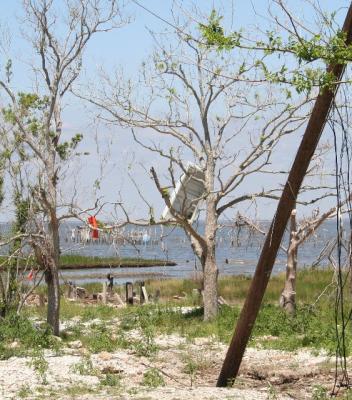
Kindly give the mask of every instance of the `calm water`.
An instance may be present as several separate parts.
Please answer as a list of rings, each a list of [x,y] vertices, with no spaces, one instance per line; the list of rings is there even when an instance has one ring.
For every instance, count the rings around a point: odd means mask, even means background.
[[[72,225],[62,226],[61,239],[62,251],[67,254],[77,254],[104,257],[114,256],[121,257],[138,257],[152,259],[168,259],[176,262],[178,266],[170,267],[165,266],[144,268],[113,268],[117,283],[125,282],[127,278],[132,281],[150,277],[190,277],[200,270],[200,266],[193,253],[189,242],[182,229],[178,228],[166,228],[154,227],[150,229],[142,229],[134,230],[134,234],[151,238],[149,242],[133,245],[129,244],[125,245],[95,242],[82,245],[72,242],[71,235]],[[217,261],[221,275],[253,274],[260,252],[264,237],[259,234],[250,233],[247,228],[236,229],[225,227],[218,230]],[[314,263],[327,242],[336,237],[336,222],[332,220],[325,223],[319,230],[316,235],[312,236],[299,250],[299,263],[300,267]],[[63,276],[67,279],[83,282],[106,280],[106,276],[111,270],[107,264],[107,269],[99,269],[64,271]],[[284,271],[286,263],[285,253],[280,250],[275,264],[274,273]],[[260,224],[263,229],[268,228],[269,222]],[[282,243],[286,247],[288,240],[287,234]],[[131,228],[126,230],[125,234],[131,234]],[[329,262],[325,259],[321,264],[325,265]]]
[[[125,230],[124,235],[133,235],[150,240],[140,241],[137,245],[106,242],[100,240],[83,244],[72,240],[72,230],[78,228],[72,223],[67,223],[61,227],[61,250],[63,254],[76,254],[88,256],[107,257],[130,257],[169,260],[175,261],[178,265],[171,267],[165,266],[142,268],[110,268],[108,264],[106,268],[84,270],[80,269],[60,272],[62,280],[71,280],[77,283],[105,281],[107,273],[113,272],[116,283],[152,278],[185,277],[192,277],[200,270],[200,266],[193,253],[189,242],[182,229],[166,227],[155,227],[137,230],[131,227]],[[250,233],[247,228],[236,229],[224,227],[218,230],[217,261],[221,275],[253,274],[260,252],[264,237],[257,233]],[[326,243],[336,237],[336,222],[331,220],[322,225],[315,236],[314,235],[299,248],[298,262],[300,267],[313,264],[316,260]],[[285,253],[280,250],[274,268],[274,273],[284,271],[286,262]],[[268,228],[269,222],[264,222],[260,224],[263,230]],[[2,224],[1,231],[6,231],[9,226]],[[287,234],[282,243],[286,247],[288,240]],[[320,264],[327,265],[326,259]]]

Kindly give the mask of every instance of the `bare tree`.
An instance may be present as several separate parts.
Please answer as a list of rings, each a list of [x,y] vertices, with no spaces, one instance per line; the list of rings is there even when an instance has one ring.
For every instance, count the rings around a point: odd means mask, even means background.
[[[286,247],[282,245],[280,247],[282,251],[286,253],[287,260],[286,267],[286,274],[284,287],[281,293],[279,301],[281,307],[290,314],[294,314],[296,309],[296,291],[297,277],[298,251],[299,247],[313,235],[316,234],[320,226],[327,220],[334,217],[338,212],[343,214],[343,208],[349,200],[346,200],[339,205],[333,207],[322,213],[319,212],[319,208],[315,209],[310,217],[301,220],[297,222],[297,211],[295,208],[291,213],[288,231],[289,233],[288,246]],[[268,233],[257,224],[239,213],[237,219],[240,224],[245,225],[256,232],[264,236]]]
[[[62,120],[63,100],[81,72],[83,53],[92,36],[99,32],[106,32],[122,24],[118,1],[90,0],[67,0],[63,2],[52,0],[23,0],[23,6],[28,40],[38,61],[38,65],[34,64],[33,71],[33,79],[36,84],[32,93],[19,92],[18,96],[9,79],[0,80],[2,95],[7,96],[8,107],[3,107],[3,113],[6,123],[13,127],[14,140],[18,150],[31,158],[31,175],[27,181],[28,192],[31,197],[36,218],[32,222],[32,228],[39,234],[31,243],[38,263],[45,272],[45,278],[48,288],[48,304],[47,321],[51,326],[55,335],[59,335],[59,318],[60,300],[59,277],[58,273],[60,246],[59,240],[60,208],[67,207],[60,197],[59,192],[63,184],[62,175],[65,165],[74,154],[74,150],[82,138],[79,134],[66,141],[63,137]]]
[[[314,234],[324,221],[333,217],[338,213],[343,213],[343,206],[347,204],[347,200],[339,205],[331,208],[320,215],[314,212],[312,216],[301,221],[297,227],[296,216],[296,210],[294,209],[291,214],[290,221],[290,234],[289,245],[287,251],[287,264],[285,285],[280,297],[280,304],[288,313],[293,314],[295,311],[296,305],[296,301],[295,297],[296,293],[296,289],[297,255],[299,246],[301,245]]]
[[[145,149],[159,155],[168,164],[162,171],[152,167],[151,175],[157,189],[170,211],[172,221],[183,227],[203,268],[204,320],[210,320],[218,313],[217,288],[218,268],[216,260],[216,237],[219,219],[223,213],[245,201],[249,202],[259,198],[278,199],[278,183],[271,186],[264,182],[260,189],[252,176],[281,175],[271,165],[280,141],[285,137],[296,132],[305,122],[310,109],[311,98],[301,95],[295,104],[289,104],[286,96],[272,94],[273,86],[260,80],[260,91],[255,77],[258,61],[255,56],[240,50],[235,60],[232,54],[226,53],[221,54],[208,45],[199,31],[190,28],[194,20],[182,24],[177,20],[177,29],[170,34],[154,35],[157,48],[151,60],[143,65],[140,79],[127,79],[121,71],[112,78],[103,73],[100,85],[84,97],[101,109],[99,117],[108,123],[131,128],[134,140]],[[205,212],[205,228],[204,233],[193,225],[189,219],[189,204],[184,193],[184,208],[180,210],[173,207],[169,190],[175,188],[178,174],[190,175],[186,160],[192,161],[203,174],[204,178],[198,178],[204,186],[204,192],[199,198],[191,200],[192,205],[203,200]],[[251,73],[254,80],[247,79]],[[252,181],[251,190],[246,189]]]

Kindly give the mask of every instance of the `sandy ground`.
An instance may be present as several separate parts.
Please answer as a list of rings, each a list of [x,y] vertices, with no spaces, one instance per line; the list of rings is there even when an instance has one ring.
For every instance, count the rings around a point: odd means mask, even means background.
[[[136,355],[133,350],[119,350],[112,353],[103,352],[89,356],[79,342],[72,343],[70,348],[66,348],[58,355],[50,351],[44,352],[48,367],[46,371],[47,384],[42,384],[42,380],[31,364],[31,357],[13,357],[5,361],[0,361],[0,399],[72,399],[93,400],[97,399],[146,400],[225,400],[298,399],[302,400],[315,398],[317,392],[332,388],[334,377],[334,360],[323,354],[313,354],[308,351],[288,352],[251,348],[247,350],[240,374],[233,387],[223,389],[215,388],[215,383],[226,350],[225,346],[211,339],[198,339],[190,343],[184,338],[174,335],[156,337],[159,350],[156,355],[148,358]],[[144,374],[152,368],[163,378],[165,386],[151,388],[143,385]],[[101,380],[107,373],[118,376],[119,384],[113,387],[101,385]],[[88,356],[93,370],[81,375],[76,367],[87,361]],[[190,365],[196,366],[190,373]]]

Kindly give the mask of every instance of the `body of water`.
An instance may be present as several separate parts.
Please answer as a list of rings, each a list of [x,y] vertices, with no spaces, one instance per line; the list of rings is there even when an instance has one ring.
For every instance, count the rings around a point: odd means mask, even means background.
[[[106,280],[106,274],[112,272],[115,276],[115,282],[122,283],[128,280],[132,281],[151,278],[183,278],[195,276],[201,269],[199,262],[194,255],[188,239],[181,228],[163,227],[154,227],[143,229],[128,228],[122,233],[127,236],[139,238],[135,244],[104,238],[85,243],[72,241],[72,223],[62,227],[61,236],[61,245],[63,254],[78,254],[87,256],[110,257],[138,257],[150,259],[159,259],[176,261],[177,265],[172,267],[168,266],[141,268],[113,268],[97,269],[62,271],[63,278],[80,282],[88,282]],[[252,275],[255,269],[264,239],[263,235],[249,231],[246,227],[239,228],[223,227],[218,230],[216,254],[220,275]],[[298,262],[300,267],[308,266],[315,262],[325,245],[336,237],[336,222],[331,220],[322,225],[318,231],[298,249]],[[286,254],[280,249],[274,268],[274,273],[284,272],[286,265]],[[288,234],[281,244],[287,248],[288,242]],[[261,224],[262,229],[266,230],[269,225],[268,221]],[[324,259],[319,265],[328,265],[328,260]]]
[[[139,258],[169,260],[176,262],[177,266],[166,266],[134,268],[111,268],[107,263],[106,268],[66,270],[60,271],[61,281],[73,281],[78,284],[90,282],[105,281],[107,273],[112,273],[115,277],[115,283],[121,284],[127,281],[145,280],[152,278],[186,278],[193,277],[201,272],[200,263],[194,255],[188,239],[182,229],[178,227],[154,227],[137,229],[133,227],[128,227],[121,231],[118,237],[113,237],[107,234],[101,234],[98,240],[85,240],[81,234],[82,230],[73,223],[67,223],[61,226],[60,237],[62,254],[74,254],[97,257],[111,257],[124,258],[128,257]],[[227,275],[253,275],[256,266],[264,239],[263,235],[250,231],[245,227],[238,228],[223,226],[218,231],[216,253],[220,276]],[[336,238],[336,221],[331,220],[325,222],[314,235],[299,248],[298,255],[298,263],[300,268],[311,265],[316,261],[326,244]],[[286,266],[286,255],[281,249],[276,260],[273,273],[278,273],[284,271]],[[267,230],[270,222],[262,222],[260,225],[263,230]],[[8,224],[2,224],[0,231],[4,232],[8,230]],[[282,245],[288,247],[288,233],[283,240]],[[318,264],[327,266],[329,261],[325,258]],[[204,227],[200,224],[199,228],[201,232]],[[122,240],[123,236],[129,240]]]

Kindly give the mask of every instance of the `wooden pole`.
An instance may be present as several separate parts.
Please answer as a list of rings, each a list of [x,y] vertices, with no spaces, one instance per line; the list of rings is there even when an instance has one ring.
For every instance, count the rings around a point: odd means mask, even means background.
[[[289,218],[296,201],[297,196],[324,127],[337,89],[336,85],[334,89],[324,89],[318,96],[300,145],[277,207],[277,210],[266,238],[254,275],[231,342],[222,367],[217,383],[217,387],[225,387],[236,378],[250,336],[260,308],[282,238]],[[342,30],[346,33],[346,46],[352,43],[352,4],[351,2]],[[338,64],[328,66],[327,71],[332,73],[339,82],[346,66]]]
[[[126,290],[126,304],[134,305],[133,304],[133,284],[130,282],[126,282],[125,286]]]

